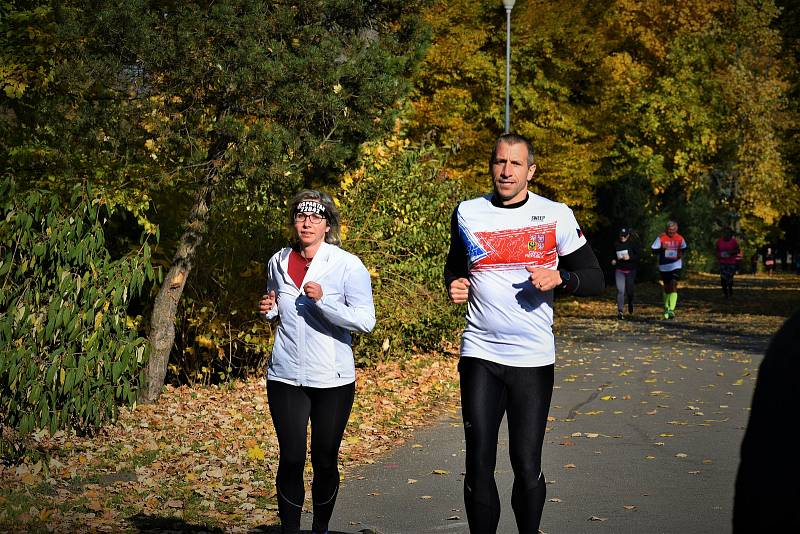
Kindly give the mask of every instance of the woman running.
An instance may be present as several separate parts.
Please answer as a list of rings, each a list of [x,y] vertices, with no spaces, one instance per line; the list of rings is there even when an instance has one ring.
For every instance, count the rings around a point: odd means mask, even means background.
[[[306,459],[307,424],[311,422],[311,443],[313,522],[313,533],[326,533],[339,489],[338,452],[354,399],[355,385],[355,368],[351,344],[351,331],[370,332],[376,323],[369,272],[357,257],[339,248],[339,215],[330,195],[316,191],[303,191],[290,202],[289,226],[294,238],[292,245],[274,253],[267,266],[267,293],[260,302],[260,312],[266,320],[280,319],[267,374],[267,388],[270,411],[280,447],[276,486],[282,533],[299,533],[305,493],[303,475]]]

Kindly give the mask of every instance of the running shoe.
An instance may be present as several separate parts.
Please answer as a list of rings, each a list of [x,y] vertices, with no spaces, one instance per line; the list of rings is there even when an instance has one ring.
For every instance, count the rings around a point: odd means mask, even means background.
[[[674,319],[675,317],[675,315],[674,310],[668,310],[668,312],[667,312],[669,316],[668,318],[670,319]]]
[[[670,317],[670,315],[669,310],[665,310],[663,316],[664,319],[669,319]]]
[[[618,311],[617,318],[617,319],[622,320],[624,316],[622,311]]]

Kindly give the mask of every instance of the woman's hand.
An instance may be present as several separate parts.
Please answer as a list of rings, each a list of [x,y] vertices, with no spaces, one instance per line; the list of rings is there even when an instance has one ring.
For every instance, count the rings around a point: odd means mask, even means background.
[[[307,297],[317,302],[322,298],[323,294],[322,287],[317,283],[312,281],[307,283],[302,287]]]
[[[272,290],[267,294],[263,295],[261,300],[259,304],[259,311],[261,315],[265,315],[271,311],[274,307],[276,303],[276,295],[274,290]]]

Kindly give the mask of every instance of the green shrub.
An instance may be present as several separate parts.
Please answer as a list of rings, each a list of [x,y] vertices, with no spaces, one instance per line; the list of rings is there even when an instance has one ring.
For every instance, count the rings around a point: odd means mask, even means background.
[[[67,208],[54,194],[37,191],[16,192],[12,182],[0,183],[0,306],[0,415],[3,427],[15,430],[18,438],[40,428],[55,430],[71,427],[86,433],[116,417],[119,403],[134,404],[140,370],[146,358],[146,340],[137,334],[137,319],[127,316],[128,307],[141,291],[144,284],[156,277],[150,262],[150,249],[147,243],[123,258],[112,259],[105,244],[103,224],[109,213],[87,190],[76,192]],[[4,458],[13,446],[6,443],[2,451]]]
[[[444,153],[432,147],[412,147],[406,142],[393,138],[365,145],[356,167],[343,176],[339,192],[320,184],[309,184],[332,192],[340,204],[345,235],[343,248],[358,255],[371,271],[378,325],[371,334],[354,336],[356,361],[361,367],[415,351],[438,350],[444,342],[457,342],[457,329],[463,326],[464,308],[448,304],[442,275],[449,244],[450,216],[458,201],[471,195],[460,182],[449,180],[442,170]],[[175,348],[170,356],[168,382],[193,384],[222,382],[232,378],[264,373],[274,338],[274,326],[258,317],[255,310],[265,283],[265,261],[289,240],[284,225],[287,193],[266,195],[261,207],[251,207],[256,216],[231,219],[226,225],[216,221],[189,282],[176,318]]]
[[[468,195],[461,183],[449,180],[443,170],[443,154],[433,147],[409,147],[407,142],[393,138],[384,142],[366,146],[362,155],[360,168],[344,177],[342,187],[341,211],[346,227],[346,238],[342,246],[360,257],[372,274],[377,323],[372,334],[358,337],[355,342],[356,361],[361,365],[369,365],[388,357],[441,348],[443,341],[455,340],[455,330],[463,325],[463,307],[451,305],[447,299],[443,281],[443,270],[449,246],[450,217],[457,203]]]

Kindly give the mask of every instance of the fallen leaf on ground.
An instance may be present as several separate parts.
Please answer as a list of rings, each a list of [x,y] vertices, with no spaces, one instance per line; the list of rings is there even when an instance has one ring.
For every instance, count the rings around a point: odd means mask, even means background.
[[[265,453],[258,445],[254,445],[248,449],[247,454],[249,459],[254,460],[265,460]]]

